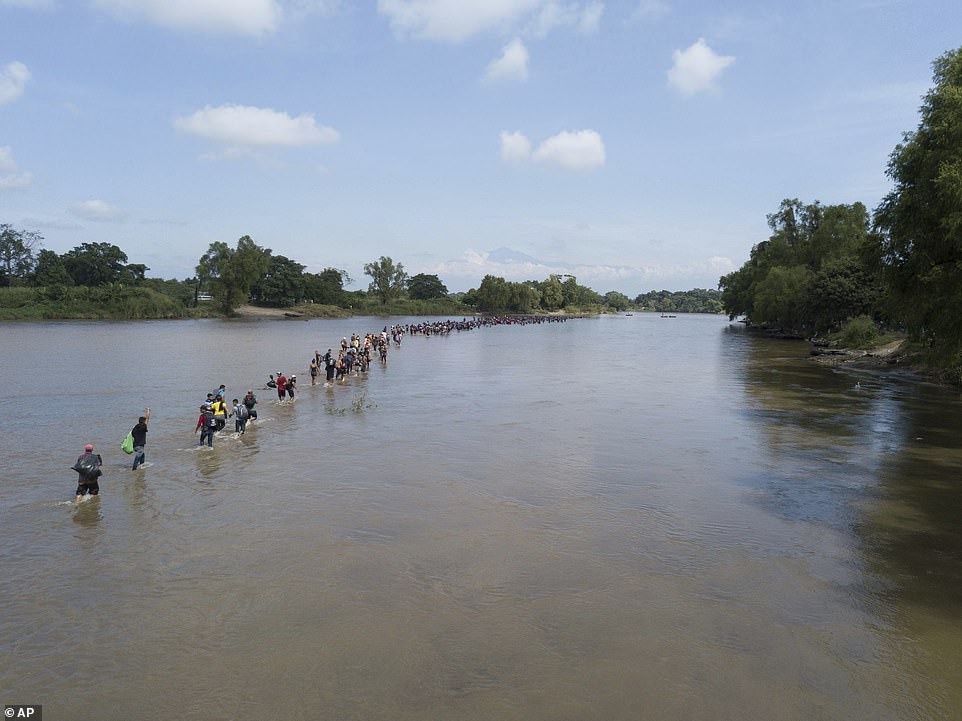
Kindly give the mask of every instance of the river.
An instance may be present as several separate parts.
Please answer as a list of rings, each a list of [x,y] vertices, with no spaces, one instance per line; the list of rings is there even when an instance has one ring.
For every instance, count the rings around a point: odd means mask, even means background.
[[[637,314],[409,338],[366,374],[330,388],[309,386],[308,360],[345,337],[413,319],[0,324],[0,361],[5,379],[0,434],[7,465],[0,517],[0,704],[42,704],[46,721],[227,720],[661,720],[962,719],[962,400],[958,391],[917,382],[906,375],[821,367],[808,360],[806,345],[760,338],[718,316]],[[196,406],[221,382],[232,399],[254,388],[261,417],[244,436],[222,433],[211,450],[195,445]],[[89,441],[104,455],[100,498],[78,505],[71,503],[77,475],[68,468]],[[133,473],[118,445],[147,405],[152,409],[146,467]],[[298,374],[297,403],[280,405],[263,383],[276,370]]]

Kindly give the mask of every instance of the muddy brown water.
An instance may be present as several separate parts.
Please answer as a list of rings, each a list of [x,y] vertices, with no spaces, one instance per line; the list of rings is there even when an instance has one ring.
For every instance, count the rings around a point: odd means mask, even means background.
[[[0,324],[0,355],[5,381],[0,422],[6,485],[0,510],[0,703],[42,704],[46,721],[160,719],[487,719],[769,719],[962,719],[962,487],[962,400],[957,392],[894,374],[819,367],[808,360],[804,345],[758,338],[716,316],[634,314],[539,326],[487,328],[443,337],[410,337],[365,375],[330,388],[309,386],[308,359],[346,337],[407,318],[296,321]],[[254,387],[261,418],[246,435],[220,434],[212,451],[195,446],[196,406],[220,382],[233,398]],[[100,498],[78,506],[70,503],[76,478],[68,468],[88,440],[105,456]],[[148,404],[152,410],[146,468],[133,473],[118,444]],[[276,370],[299,375],[297,403],[279,405],[263,381]]]

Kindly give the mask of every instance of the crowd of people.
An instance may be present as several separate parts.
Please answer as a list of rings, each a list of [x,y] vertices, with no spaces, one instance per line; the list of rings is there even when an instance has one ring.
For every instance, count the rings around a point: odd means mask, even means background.
[[[336,351],[329,347],[325,353],[315,350],[308,364],[312,387],[318,383],[323,368],[325,386],[329,387],[336,383],[367,372],[374,358],[386,367],[389,347],[400,348],[403,338],[409,335],[431,336],[471,330],[486,326],[535,324],[567,321],[567,316],[494,316],[478,318],[386,326],[379,332],[366,333],[363,337],[355,333],[341,339]],[[215,434],[224,429],[230,419],[234,419],[234,434],[245,434],[248,424],[257,421],[257,397],[251,388],[241,399],[233,398],[228,406],[226,384],[220,384],[200,405],[194,433],[199,433],[199,445],[213,448]],[[94,451],[94,445],[88,443],[72,468],[79,475],[76,496],[77,502],[99,494],[99,478],[102,474],[102,456]],[[136,470],[146,462],[145,448],[151,409],[147,408],[122,445],[123,451],[133,455],[132,470]],[[269,375],[266,388],[276,390],[278,402],[293,404],[296,398],[297,376],[278,371]]]

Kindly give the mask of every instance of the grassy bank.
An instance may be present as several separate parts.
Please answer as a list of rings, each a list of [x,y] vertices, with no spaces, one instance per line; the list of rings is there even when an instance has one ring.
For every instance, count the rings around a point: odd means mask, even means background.
[[[202,303],[196,308],[188,306],[192,298],[173,297],[147,287],[134,287],[115,284],[98,287],[71,286],[23,287],[0,288],[0,320],[139,320],[220,317],[222,313],[215,303]],[[241,305],[232,315],[239,317],[272,319],[297,318],[342,318],[361,315],[382,316],[442,316],[456,318],[480,315],[476,308],[450,298],[423,300],[399,299],[383,305],[377,298],[352,299],[353,304],[349,308],[309,303],[286,308]],[[600,306],[573,308],[556,312],[574,316],[596,315],[606,309]]]
[[[475,308],[449,298],[443,298],[427,300],[418,300],[400,299],[384,304],[378,299],[372,297],[364,299],[352,299],[351,313],[355,315],[373,315],[377,316],[408,315],[416,316],[423,315],[439,315],[464,317],[475,315],[479,312]]]
[[[203,317],[211,314],[208,308],[189,308],[181,301],[162,294],[149,288],[109,285],[95,288],[61,286],[0,288],[0,320],[43,320],[66,319],[123,320],[172,319]]]

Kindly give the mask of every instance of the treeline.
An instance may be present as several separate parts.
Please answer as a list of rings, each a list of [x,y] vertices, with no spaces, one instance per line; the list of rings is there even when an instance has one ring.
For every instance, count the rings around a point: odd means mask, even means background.
[[[667,313],[720,313],[724,310],[721,291],[713,289],[695,289],[687,291],[671,292],[666,290],[654,291],[636,296],[632,304],[640,310]]]
[[[604,304],[604,299],[594,291],[577,283],[576,277],[569,275],[563,277],[552,273],[545,281],[533,281],[513,282],[490,274],[485,276],[477,289],[472,289],[460,297],[464,304],[484,312],[530,313],[538,311],[583,310]]]
[[[962,48],[947,53],[934,62],[934,87],[924,96],[917,131],[905,134],[890,156],[886,171],[894,186],[872,214],[860,203],[823,206],[817,203],[804,204],[796,199],[786,200],[767,218],[772,235],[752,249],[749,259],[740,269],[719,279],[724,309],[732,317],[742,315],[753,324],[780,328],[788,332],[808,337],[840,329],[852,320],[904,331],[944,367],[959,368],[962,357]]]
[[[193,314],[190,309],[196,294],[196,286],[184,281],[146,278],[147,265],[129,263],[127,255],[117,246],[106,243],[84,243],[61,255],[40,247],[42,236],[32,231],[19,230],[8,224],[0,224],[0,287],[8,288],[0,297],[0,305],[6,318],[113,318],[136,319],[159,318],[182,318]]]
[[[871,251],[872,237],[869,213],[863,204],[823,206],[817,202],[805,205],[796,199],[782,201],[778,211],[766,216],[773,235],[752,248],[749,260],[738,270],[721,278],[722,302],[730,316],[743,315],[753,324],[779,328],[790,334],[813,336],[840,329],[848,319],[867,314],[882,319],[885,302],[885,292],[879,269],[867,261]]]
[[[342,308],[361,313],[515,312],[601,312],[607,309],[624,310],[632,305],[626,295],[613,290],[602,296],[570,275],[551,275],[542,281],[513,282],[491,275],[485,276],[479,287],[464,293],[451,293],[436,274],[408,275],[402,264],[384,256],[363,266],[370,281],[367,290],[346,290],[353,280],[345,270],[329,267],[318,273],[306,272],[305,265],[256,244],[249,236],[244,236],[233,246],[223,242],[212,243],[198,262],[195,276],[184,280],[148,278],[146,265],[129,263],[125,252],[110,243],[85,243],[61,255],[41,248],[42,237],[37,233],[0,224],[0,286],[12,289],[0,294],[0,308],[5,308],[5,317],[31,317],[62,317],[169,318],[203,314],[202,307],[230,316],[243,303],[282,308],[312,304]],[[670,294],[663,290],[649,309],[685,312],[717,312],[719,308],[705,303],[707,290]]]

